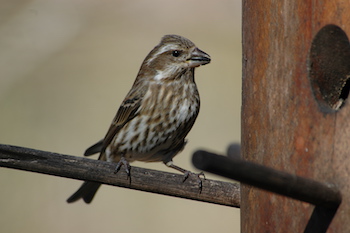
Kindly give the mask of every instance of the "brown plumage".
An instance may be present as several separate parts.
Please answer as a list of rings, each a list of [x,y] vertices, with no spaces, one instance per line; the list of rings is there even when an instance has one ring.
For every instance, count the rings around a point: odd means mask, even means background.
[[[104,139],[87,149],[84,155],[100,153],[99,159],[117,163],[116,172],[123,164],[129,174],[129,163],[135,160],[149,162],[162,162],[171,167],[184,173],[186,177],[191,173],[172,164],[172,158],[182,150],[186,143],[185,138],[192,127],[199,112],[200,102],[199,95],[194,78],[194,68],[210,63],[210,56],[196,47],[191,41],[183,37],[175,35],[165,35],[161,41],[147,56],[142,64],[133,86],[123,101]],[[92,182],[84,182],[80,189],[69,198],[67,202],[73,202],[82,198],[87,203],[91,202],[100,184]]]

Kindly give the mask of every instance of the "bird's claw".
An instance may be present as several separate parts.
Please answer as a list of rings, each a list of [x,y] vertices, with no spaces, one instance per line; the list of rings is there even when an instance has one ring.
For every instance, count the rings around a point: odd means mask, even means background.
[[[202,190],[203,184],[202,184],[203,182],[201,178],[201,175],[205,181],[206,180],[205,175],[203,172],[198,173],[194,173],[190,171],[186,171],[185,173],[184,171],[184,175],[183,182],[184,182],[188,179],[190,175],[195,176],[195,177],[198,181],[198,186],[199,184],[200,193]]]
[[[118,172],[120,169],[123,164],[125,167],[125,171],[127,175],[128,179],[130,176],[130,169],[131,167],[128,161],[127,161],[123,156],[117,164],[115,169],[114,174],[118,173]]]

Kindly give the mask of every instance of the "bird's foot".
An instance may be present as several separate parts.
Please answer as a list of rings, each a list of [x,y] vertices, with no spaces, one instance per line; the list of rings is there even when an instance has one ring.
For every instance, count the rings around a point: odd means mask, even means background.
[[[171,160],[170,162],[165,163],[167,166],[177,170],[183,173],[184,175],[183,182],[185,182],[190,176],[194,176],[194,178],[198,180],[198,184],[200,192],[202,191],[203,184],[203,180],[201,179],[201,175],[205,181],[206,178],[203,172],[198,173],[194,173],[190,171],[184,169],[173,164]]]
[[[130,177],[130,171],[131,167],[128,161],[123,157],[121,157],[121,158],[117,164],[114,172],[115,174],[118,173],[118,172],[120,169],[122,165],[124,165],[126,174],[127,174],[128,178]]]
[[[204,181],[205,179],[206,181],[205,174],[203,172],[197,173],[192,172],[187,170],[187,171],[184,172],[184,176],[183,181],[184,182],[191,176],[193,176],[196,180],[197,178],[198,184],[200,191],[202,190],[203,184],[202,177]]]

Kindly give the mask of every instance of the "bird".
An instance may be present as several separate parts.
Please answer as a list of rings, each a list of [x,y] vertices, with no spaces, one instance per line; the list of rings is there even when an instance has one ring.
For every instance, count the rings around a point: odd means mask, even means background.
[[[195,68],[210,63],[212,59],[208,54],[196,47],[194,43],[187,38],[177,35],[164,35],[157,46],[153,48],[143,61],[132,87],[122,102],[104,138],[87,149],[83,155],[88,156],[99,152],[99,160],[116,163],[115,173],[124,165],[125,171],[130,176],[130,162],[136,161],[153,162],[162,162],[167,166],[184,173],[184,180],[191,174],[199,175],[177,166],[173,162],[173,157],[183,150],[187,142],[186,137],[194,124],[200,110],[200,98],[195,79]],[[85,203],[91,203],[101,183],[85,181],[79,189],[67,199],[68,204],[83,198]]]

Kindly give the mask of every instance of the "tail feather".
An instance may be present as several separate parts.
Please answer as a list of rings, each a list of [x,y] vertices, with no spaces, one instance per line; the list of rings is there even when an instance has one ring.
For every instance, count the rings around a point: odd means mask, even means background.
[[[85,203],[91,203],[97,191],[101,185],[100,183],[85,181],[78,190],[67,199],[67,202],[70,203],[77,201],[80,199],[83,199]],[[100,141],[96,143],[87,149],[84,154],[86,156],[92,155],[98,153],[102,151],[103,144],[103,140],[100,140]],[[105,160],[104,154],[102,153],[99,158],[101,160]]]
[[[70,203],[77,201],[82,198],[83,199],[85,203],[91,203],[92,200],[97,191],[101,184],[99,183],[87,181],[85,181],[79,189],[72,195],[67,199],[67,202]]]
[[[84,156],[89,156],[94,154],[99,153],[102,151],[103,143],[103,139],[99,141],[93,145],[86,149],[85,154],[84,152]]]

